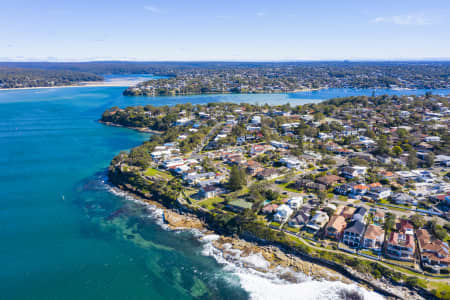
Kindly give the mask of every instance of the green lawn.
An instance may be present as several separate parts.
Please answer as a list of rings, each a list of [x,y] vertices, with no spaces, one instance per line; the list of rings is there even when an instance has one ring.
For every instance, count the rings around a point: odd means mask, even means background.
[[[291,184],[293,183],[291,182],[287,182],[289,183],[284,183],[279,185],[281,188],[285,190],[290,192],[299,193],[299,191],[291,188],[286,187]]]
[[[283,228],[291,232],[298,233],[300,230],[300,228],[290,227],[291,226],[287,226]]]
[[[204,200],[198,201],[197,204],[198,204],[204,208],[209,209],[209,210],[214,209],[214,204],[220,203],[224,201],[224,199],[220,197],[213,197]]]
[[[402,266],[414,268],[414,264],[413,262],[409,262],[405,261],[395,260],[389,259],[384,257],[383,260],[384,262],[400,265]]]
[[[153,168],[148,168],[144,173],[144,175],[149,176],[157,176],[162,177],[168,179],[170,179],[174,177],[170,174]]]
[[[277,222],[274,221],[269,224],[276,227],[279,227],[281,224]]]
[[[346,196],[340,195],[339,194],[338,199],[341,201],[347,201],[348,199]]]

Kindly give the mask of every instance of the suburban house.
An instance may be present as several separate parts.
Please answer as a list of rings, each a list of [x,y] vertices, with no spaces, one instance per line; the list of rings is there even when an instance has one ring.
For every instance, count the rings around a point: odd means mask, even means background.
[[[294,209],[298,209],[303,203],[303,198],[301,197],[291,197],[287,202],[290,207],[290,208]]]
[[[415,245],[414,239],[414,235],[410,234],[406,234],[405,232],[391,232],[391,233],[387,241],[386,250],[386,255],[394,259],[402,260],[406,261],[410,261],[414,259]]]
[[[345,179],[339,176],[333,175],[327,175],[323,176],[316,178],[316,182],[317,182],[326,186],[329,188],[330,187],[337,183],[340,183],[345,182]]]
[[[283,223],[284,222],[292,215],[293,211],[288,205],[284,204],[283,204],[278,207],[274,216],[274,220],[277,222]]]
[[[367,167],[359,166],[346,166],[341,169],[341,174],[343,177],[351,179],[354,178],[365,175],[367,171]]]
[[[326,212],[320,211],[318,211],[312,218],[308,224],[306,226],[308,230],[315,232],[319,230],[324,227],[329,220],[329,218]]]
[[[324,191],[326,190],[326,186],[322,184],[318,183],[315,183],[314,181],[307,179],[300,179],[296,181],[295,186],[296,189],[308,189],[318,191]]]
[[[352,192],[353,188],[354,187],[350,184],[344,184],[337,186],[334,190],[335,193],[341,195],[347,195]]]
[[[248,160],[246,164],[247,168],[247,172],[250,176],[254,176],[258,173],[262,171],[264,169],[262,165],[262,164],[253,160]]]
[[[422,259],[422,263],[429,266],[437,271],[443,267],[448,267],[450,264],[450,257],[449,255],[450,249],[448,244],[438,239],[433,239],[429,232],[425,229],[420,229],[416,231],[416,235],[418,242],[420,253]]]
[[[384,223],[385,215],[385,213],[383,211],[379,210],[375,212],[373,216],[373,221],[379,224]]]
[[[385,233],[381,226],[377,226],[372,224],[369,224],[367,228],[363,238],[363,247],[366,248],[371,249],[375,251],[381,251],[382,247],[384,241]]]
[[[417,205],[417,200],[413,197],[407,194],[403,193],[397,193],[391,196],[391,200],[397,204],[404,205]]]
[[[307,224],[310,218],[310,214],[311,208],[307,206],[303,206],[289,221],[288,223],[290,227],[298,228]]]
[[[348,245],[348,246],[356,248],[359,247],[362,241],[365,228],[365,224],[357,220],[355,220],[348,224],[347,228],[344,230],[343,239],[344,244]]]
[[[279,171],[275,168],[264,168],[256,174],[256,177],[261,180],[269,180],[274,179],[280,176],[280,175]]]
[[[337,214],[341,215],[346,219],[348,220],[352,218],[354,213],[355,213],[356,209],[355,207],[347,206],[342,207],[341,205],[342,208],[339,207],[336,211],[335,214]]]
[[[284,157],[280,159],[280,163],[284,164],[287,168],[292,169],[298,169],[306,167],[306,164],[298,159],[294,157]]]
[[[410,235],[414,235],[414,227],[411,222],[405,219],[402,219],[398,220],[400,221],[396,220],[396,225],[395,225],[398,232],[401,232]]]
[[[366,217],[368,212],[366,208],[362,207],[358,207],[352,217],[352,221],[357,220],[363,223],[365,223],[365,217]]]
[[[345,228],[347,224],[345,218],[342,216],[332,216],[325,229],[325,235],[328,237],[338,240],[340,239]]]
[[[200,195],[204,198],[212,198],[216,196],[218,192],[216,187],[211,185],[207,185],[207,186],[201,188],[200,191]]]
[[[370,191],[365,194],[375,200],[386,199],[390,196],[392,192],[390,188],[377,186],[378,187],[371,188]]]
[[[352,194],[357,195],[364,195],[369,189],[369,187],[363,184],[356,184],[358,185],[354,185],[352,189]]]
[[[265,214],[270,214],[275,213],[279,206],[278,204],[269,204],[265,205],[262,209],[262,212]]]

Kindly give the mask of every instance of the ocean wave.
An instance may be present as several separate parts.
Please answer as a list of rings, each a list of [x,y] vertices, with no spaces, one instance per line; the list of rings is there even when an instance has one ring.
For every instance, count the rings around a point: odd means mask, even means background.
[[[242,251],[235,249],[231,249],[231,245],[223,244],[225,251],[218,249],[212,243],[220,237],[216,235],[206,235],[200,239],[204,242],[202,254],[213,257],[216,261],[224,266],[224,269],[238,276],[242,288],[249,292],[251,299],[260,300],[270,299],[289,300],[293,299],[312,300],[320,299],[335,300],[342,299],[342,292],[347,291],[359,294],[364,300],[372,300],[385,299],[379,294],[365,289],[355,284],[347,284],[338,281],[316,280],[303,273],[296,272],[286,267],[278,267],[269,271],[270,263],[260,254],[253,253],[246,256],[242,256]],[[287,274],[296,278],[297,283],[289,282],[281,278]]]
[[[189,232],[203,244],[201,251],[201,255],[213,257],[217,262],[223,266],[223,270],[234,275],[240,280],[230,277],[226,277],[230,284],[234,284],[238,285],[249,293],[251,299],[260,300],[271,300],[275,299],[284,300],[298,299],[307,300],[338,300],[342,299],[342,292],[346,291],[359,294],[365,300],[374,300],[385,299],[379,294],[365,289],[355,284],[347,284],[337,281],[317,280],[310,277],[303,273],[296,272],[286,267],[281,266],[269,270],[270,263],[259,253],[252,253],[249,255],[242,256],[242,251],[237,249],[233,249],[231,244],[223,244],[225,251],[216,248],[212,243],[221,237],[215,234],[205,234],[199,230],[190,228]],[[130,194],[105,183],[105,185],[110,192],[127,200],[139,203],[146,206],[149,213],[148,217],[153,219],[162,229],[178,232],[184,232],[187,230],[174,230],[169,228],[163,221],[163,211],[162,209],[142,201]],[[294,277],[297,283],[293,283],[282,278],[285,274],[289,274],[290,278]]]

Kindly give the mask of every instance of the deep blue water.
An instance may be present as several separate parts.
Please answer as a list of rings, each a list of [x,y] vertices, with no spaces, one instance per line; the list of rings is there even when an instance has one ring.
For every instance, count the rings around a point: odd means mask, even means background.
[[[200,255],[203,245],[189,233],[177,233],[165,231],[150,218],[146,208],[109,192],[102,182],[109,162],[118,151],[138,145],[149,136],[126,129],[104,126],[97,122],[103,111],[109,107],[148,104],[161,105],[187,102],[202,103],[221,101],[300,104],[345,94],[371,94],[371,91],[344,91],[332,90],[284,95],[225,95],[151,98],[122,96],[123,87],[85,87],[70,88],[0,91],[0,299],[190,299],[194,298],[213,299],[247,299],[248,293],[241,288],[237,276],[225,271],[213,258]]]

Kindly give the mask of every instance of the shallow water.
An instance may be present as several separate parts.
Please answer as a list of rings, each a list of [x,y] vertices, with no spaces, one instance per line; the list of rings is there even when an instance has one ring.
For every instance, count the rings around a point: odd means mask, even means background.
[[[148,104],[204,103],[215,101],[286,103],[297,104],[322,100],[324,96],[321,92],[290,95],[225,95],[151,98],[122,96],[123,87],[87,87],[81,88],[43,89],[8,91],[0,91],[0,299],[231,299],[262,298],[261,291],[254,287],[268,281],[249,273],[228,269],[211,257],[202,255],[205,245],[189,232],[179,233],[166,231],[158,223],[158,212],[114,194],[104,184],[105,170],[113,156],[121,150],[139,145],[148,135],[121,128],[103,126],[97,122],[103,111],[109,107]],[[329,287],[311,280],[309,284],[323,291],[308,298],[313,299],[326,292]],[[295,293],[308,290],[306,286],[277,285],[281,288],[295,289]]]

